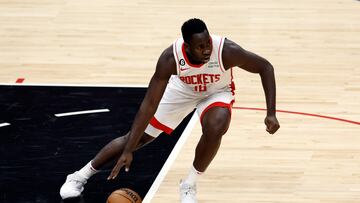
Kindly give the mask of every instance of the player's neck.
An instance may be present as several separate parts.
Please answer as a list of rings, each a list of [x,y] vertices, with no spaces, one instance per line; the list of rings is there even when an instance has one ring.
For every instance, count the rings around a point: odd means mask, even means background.
[[[187,58],[191,64],[198,65],[200,65],[204,63],[202,62],[201,62],[194,60],[191,54],[185,49],[185,53]]]

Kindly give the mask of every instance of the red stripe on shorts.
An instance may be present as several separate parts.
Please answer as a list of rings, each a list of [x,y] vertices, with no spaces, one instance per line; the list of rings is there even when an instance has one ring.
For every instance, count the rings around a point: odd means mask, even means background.
[[[224,107],[229,109],[230,113],[232,112],[232,108],[233,100],[230,104],[222,102],[215,102],[206,107],[201,114],[200,119],[200,120],[202,124],[203,117],[206,112],[210,109],[214,107]]]
[[[170,135],[172,132],[174,130],[161,123],[154,117],[150,120],[150,124],[157,129],[161,130],[167,134]]]

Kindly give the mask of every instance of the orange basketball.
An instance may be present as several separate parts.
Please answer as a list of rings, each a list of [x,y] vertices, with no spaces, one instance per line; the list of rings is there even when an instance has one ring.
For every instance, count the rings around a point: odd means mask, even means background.
[[[141,203],[142,201],[141,197],[134,191],[130,189],[126,188],[122,188],[117,190],[116,190],[111,193],[107,200],[107,203]]]

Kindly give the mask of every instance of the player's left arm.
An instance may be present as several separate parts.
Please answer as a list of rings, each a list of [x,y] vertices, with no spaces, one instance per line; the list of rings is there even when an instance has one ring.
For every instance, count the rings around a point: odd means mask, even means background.
[[[269,62],[264,58],[244,49],[237,44],[225,38],[224,45],[222,55],[223,63],[226,70],[232,67],[237,66],[249,72],[253,73],[257,73],[260,75],[263,87],[265,93],[267,108],[267,115],[265,119],[265,123],[267,127],[267,131],[271,134],[275,133],[280,127],[279,123],[276,117],[276,86],[275,82],[274,69],[270,62]]]

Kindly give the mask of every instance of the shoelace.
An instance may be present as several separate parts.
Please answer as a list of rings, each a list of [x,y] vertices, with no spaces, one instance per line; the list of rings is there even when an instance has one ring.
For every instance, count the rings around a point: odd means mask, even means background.
[[[73,182],[78,186],[80,186],[86,183],[86,180],[84,180],[76,176],[74,176],[70,178],[69,182]]]
[[[185,189],[184,194],[186,195],[190,195],[188,194],[192,195],[195,195],[196,193],[196,189],[194,187],[190,186],[183,187],[185,188],[184,191]]]

